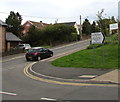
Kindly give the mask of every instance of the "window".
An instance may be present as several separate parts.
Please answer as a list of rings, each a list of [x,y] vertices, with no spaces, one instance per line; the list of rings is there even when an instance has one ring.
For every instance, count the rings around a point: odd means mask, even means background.
[[[31,25],[28,23],[25,25],[28,27]]]

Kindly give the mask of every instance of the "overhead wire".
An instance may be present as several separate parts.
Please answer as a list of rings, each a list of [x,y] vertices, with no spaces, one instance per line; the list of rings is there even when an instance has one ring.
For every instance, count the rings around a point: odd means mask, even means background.
[[[74,18],[78,18],[80,16],[68,17],[46,17],[34,16],[24,15],[20,15],[23,17],[38,18],[49,19],[65,19]],[[4,12],[0,12],[2,14],[8,14],[10,13]]]

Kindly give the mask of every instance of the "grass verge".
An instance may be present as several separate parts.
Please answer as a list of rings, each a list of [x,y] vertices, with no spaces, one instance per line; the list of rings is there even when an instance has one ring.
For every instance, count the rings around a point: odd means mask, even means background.
[[[109,45],[105,45],[103,48],[104,48],[104,60],[103,62],[102,50],[103,50],[102,47],[99,47],[93,50],[94,49],[86,49],[72,54],[67,56],[62,57],[51,62],[52,64],[52,65],[60,67],[69,67],[84,68],[105,68],[116,69],[120,68],[118,66],[118,44],[107,44]]]

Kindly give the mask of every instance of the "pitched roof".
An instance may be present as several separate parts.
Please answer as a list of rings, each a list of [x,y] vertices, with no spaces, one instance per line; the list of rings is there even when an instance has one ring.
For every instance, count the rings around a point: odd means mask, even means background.
[[[6,40],[9,41],[22,41],[22,40],[12,33],[10,32],[6,32]]]
[[[41,22],[30,21],[32,24],[38,28],[41,28],[39,29],[46,27],[48,24],[49,26],[49,24]]]
[[[76,22],[65,22],[63,23],[57,23],[60,24],[64,24],[68,26],[74,26]]]
[[[5,26],[7,26],[7,24],[1,20],[0,21],[0,25]]]

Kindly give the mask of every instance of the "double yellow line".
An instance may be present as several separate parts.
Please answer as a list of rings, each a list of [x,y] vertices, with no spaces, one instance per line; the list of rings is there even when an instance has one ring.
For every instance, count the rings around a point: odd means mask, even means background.
[[[104,87],[102,86],[106,87],[104,86],[109,87],[116,87],[119,85],[105,84],[95,84],[81,83],[67,82],[56,81],[52,80],[44,79],[33,75],[28,72],[30,71],[28,71],[30,67],[36,63],[35,61],[34,63],[32,63],[28,65],[24,68],[24,74],[30,78],[35,80],[49,83],[61,85],[65,85],[78,86],[100,86]]]

